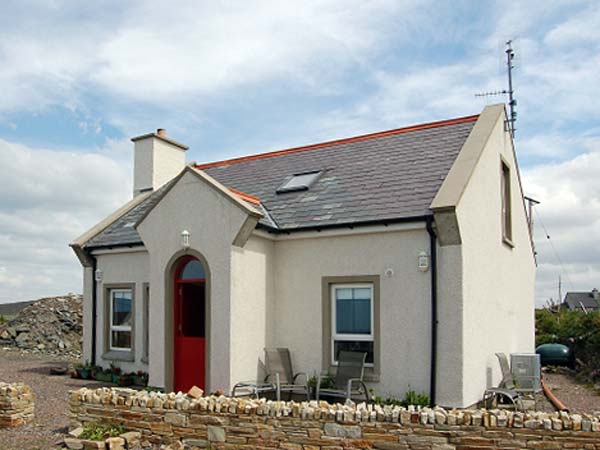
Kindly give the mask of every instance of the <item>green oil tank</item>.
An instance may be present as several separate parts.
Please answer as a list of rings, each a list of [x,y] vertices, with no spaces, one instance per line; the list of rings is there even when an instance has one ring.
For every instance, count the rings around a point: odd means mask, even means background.
[[[536,348],[536,353],[540,355],[541,365],[544,366],[552,365],[559,366],[570,366],[573,359],[571,349],[565,345],[554,343],[546,344],[541,345]]]

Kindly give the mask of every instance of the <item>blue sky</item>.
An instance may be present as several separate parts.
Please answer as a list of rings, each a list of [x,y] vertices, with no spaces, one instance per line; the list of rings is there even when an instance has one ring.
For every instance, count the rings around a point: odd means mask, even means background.
[[[463,2],[321,0],[298,2],[264,1],[199,2],[195,1],[31,1],[5,3],[0,22],[0,212],[0,303],[80,290],[81,278],[78,263],[65,244],[128,199],[131,191],[131,137],[163,127],[172,138],[191,146],[187,160],[208,161],[480,112],[485,105],[503,100],[475,98],[474,93],[505,88],[504,41],[515,38],[516,61],[515,88],[518,101],[517,148],[526,193],[540,199],[539,213],[561,259],[562,266],[541,229],[536,231],[540,261],[536,296],[538,304],[555,295],[558,274],[562,272],[566,290],[600,288],[600,265],[594,249],[600,242],[600,108],[596,99],[600,90],[600,4],[585,1]]]

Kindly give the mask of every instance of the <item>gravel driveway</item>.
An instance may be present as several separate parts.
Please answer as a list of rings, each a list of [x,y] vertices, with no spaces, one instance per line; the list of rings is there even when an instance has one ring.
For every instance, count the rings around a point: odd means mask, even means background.
[[[10,352],[0,349],[0,381],[9,382],[23,382],[31,387],[35,394],[35,418],[33,422],[20,427],[0,429],[0,450],[50,449],[59,448],[69,423],[68,410],[68,391],[85,386],[90,387],[103,386],[95,381],[72,379],[68,376],[49,376],[50,367],[66,364],[68,361],[33,355],[20,355],[15,352]]]
[[[564,371],[552,372],[545,372],[543,376],[547,385],[558,399],[564,403],[571,413],[587,413],[600,412],[600,395],[594,392],[590,387],[575,381],[573,376],[565,369]],[[554,411],[549,401],[545,400],[546,405],[542,409],[546,411]]]

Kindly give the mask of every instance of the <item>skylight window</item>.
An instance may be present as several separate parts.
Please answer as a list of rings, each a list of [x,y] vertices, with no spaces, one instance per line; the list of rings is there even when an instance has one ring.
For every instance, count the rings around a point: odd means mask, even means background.
[[[311,171],[313,172],[308,172],[297,174],[287,178],[283,184],[277,189],[277,193],[293,192],[297,191],[308,190],[313,183],[317,180],[321,173],[321,171]]]

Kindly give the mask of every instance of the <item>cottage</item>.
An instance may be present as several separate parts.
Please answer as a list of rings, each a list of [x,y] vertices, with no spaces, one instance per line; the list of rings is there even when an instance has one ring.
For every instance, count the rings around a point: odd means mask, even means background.
[[[563,304],[570,310],[575,311],[595,311],[600,309],[600,292],[595,288],[588,292],[568,292],[565,296]]]
[[[494,352],[532,352],[534,345],[534,259],[516,159],[503,105],[493,105],[475,115],[211,163],[186,163],[186,146],[168,138],[163,130],[134,138],[134,190],[132,200],[70,244],[84,269],[84,358],[104,366],[114,363],[126,370],[147,370],[153,386],[182,390],[194,383],[208,390],[229,389],[237,381],[259,378],[263,347],[289,347],[296,369],[311,373],[335,369],[337,352],[342,349],[359,349],[368,353],[366,380],[379,394],[400,396],[409,388],[429,393],[436,403],[446,406],[467,406],[479,400],[485,388],[500,381]]]

